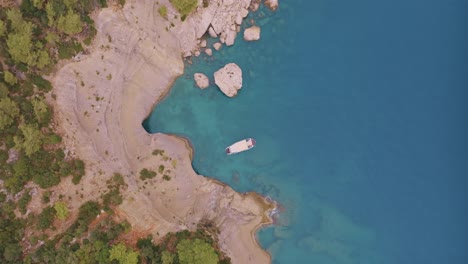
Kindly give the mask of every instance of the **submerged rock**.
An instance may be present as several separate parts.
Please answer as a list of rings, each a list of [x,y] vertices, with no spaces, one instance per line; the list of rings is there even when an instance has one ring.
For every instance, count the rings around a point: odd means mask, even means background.
[[[260,39],[260,33],[261,31],[260,27],[256,26],[253,26],[244,30],[244,40],[249,41],[255,41]]]
[[[204,89],[208,87],[209,85],[209,80],[207,76],[205,74],[201,73],[195,73],[194,75],[194,79],[196,84],[199,88]]]
[[[229,63],[222,68],[215,72],[214,75],[215,83],[226,96],[231,97],[236,96],[238,91],[242,86],[242,71],[240,67],[234,63]]]
[[[276,10],[278,7],[278,0],[265,0],[265,2],[264,2],[267,7],[273,11],[277,11]]]
[[[214,49],[218,51],[219,50],[221,49],[222,45],[221,43],[217,42],[213,44]]]
[[[203,48],[207,46],[207,42],[205,39],[200,42],[200,47],[204,47]]]

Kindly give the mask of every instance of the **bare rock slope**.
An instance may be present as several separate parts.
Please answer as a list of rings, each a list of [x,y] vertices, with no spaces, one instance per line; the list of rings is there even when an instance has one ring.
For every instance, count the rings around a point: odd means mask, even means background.
[[[76,155],[86,161],[87,174],[77,187],[65,181],[57,188],[64,193],[83,192],[82,201],[99,197],[98,189],[113,173],[118,172],[124,175],[128,186],[123,204],[118,208],[119,214],[126,216],[133,229],[153,234],[156,240],[170,232],[186,229],[195,229],[200,220],[210,220],[218,227],[221,249],[229,255],[234,263],[270,263],[270,257],[257,243],[254,233],[261,225],[270,223],[269,213],[273,204],[255,193],[243,194],[237,193],[227,186],[216,181],[196,174],[191,165],[191,149],[187,142],[179,138],[162,134],[149,135],[142,127],[142,123],[157,102],[167,91],[175,79],[183,73],[183,62],[180,54],[197,46],[197,40],[214,22],[205,21],[203,15],[210,14],[214,21],[220,11],[230,13],[232,9],[221,9],[228,1],[211,1],[209,7],[201,8],[183,23],[179,21],[170,31],[165,29],[172,23],[159,16],[157,0],[134,0],[127,2],[122,10],[103,9],[96,17],[97,36],[89,54],[82,57],[81,61],[68,63],[58,71],[53,80],[55,86],[57,119],[70,155]],[[144,167],[159,172],[155,179],[141,181],[138,174]],[[232,1],[235,8],[245,7],[244,1]],[[227,32],[215,26],[216,32],[222,34]],[[167,0],[159,0],[160,4],[170,5]]]

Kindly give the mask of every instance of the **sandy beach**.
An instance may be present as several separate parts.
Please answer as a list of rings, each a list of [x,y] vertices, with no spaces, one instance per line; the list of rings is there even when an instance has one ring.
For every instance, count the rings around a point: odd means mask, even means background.
[[[268,253],[261,248],[255,238],[256,229],[271,222],[269,214],[274,207],[273,203],[255,193],[240,194],[220,182],[196,174],[191,165],[191,148],[186,140],[170,135],[159,134],[149,135],[141,124],[162,97],[167,93],[175,79],[184,72],[183,55],[197,50],[199,40],[209,27],[205,19],[225,11],[213,1],[208,8],[200,8],[183,22],[178,19],[165,19],[158,14],[159,5],[171,6],[168,1],[128,1],[123,8],[105,8],[95,15],[97,34],[93,44],[78,61],[71,61],[59,69],[53,78],[55,99],[54,103],[56,127],[62,136],[69,156],[76,156],[85,161],[87,173],[79,185],[74,185],[68,180],[64,180],[57,188],[57,194],[77,195],[72,205],[76,209],[84,201],[98,198],[105,189],[106,182],[115,172],[124,175],[128,187],[124,192],[124,202],[117,209],[120,214],[125,216],[134,230],[153,235],[156,241],[168,233],[186,229],[194,230],[202,220],[212,221],[220,230],[219,239],[220,248],[232,259],[232,263],[270,263],[271,259]],[[160,175],[154,179],[141,181],[138,173],[145,168],[157,171],[161,164],[165,169],[165,174],[171,179],[163,179]],[[169,7],[169,17],[176,12]]]

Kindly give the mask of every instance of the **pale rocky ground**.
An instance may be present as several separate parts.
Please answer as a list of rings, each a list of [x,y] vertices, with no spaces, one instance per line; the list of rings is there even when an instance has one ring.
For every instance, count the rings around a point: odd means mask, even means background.
[[[179,19],[164,19],[157,13],[160,5],[168,6],[170,18],[174,17],[175,11],[167,0],[127,0],[123,9],[107,8],[94,15],[98,32],[95,41],[87,54],[81,56],[80,61],[67,63],[58,71],[52,80],[54,85],[56,121],[70,156],[77,156],[86,162],[87,173],[79,185],[73,185],[69,179],[63,181],[54,191],[54,198],[61,194],[73,197],[69,205],[70,209],[76,209],[85,201],[98,198],[105,190],[106,182],[116,171],[124,175],[128,187],[124,192],[125,200],[117,209],[119,215],[125,216],[135,230],[152,234],[156,241],[169,232],[195,228],[198,222],[205,219],[213,221],[219,229],[220,248],[231,258],[233,263],[271,263],[270,255],[258,245],[254,233],[260,226],[271,223],[269,213],[275,205],[256,193],[241,194],[234,191],[229,187],[216,181],[196,174],[191,165],[191,148],[184,139],[162,134],[149,135],[142,126],[142,122],[152,110],[155,104],[165,95],[175,79],[183,73],[182,55],[192,54],[196,51],[203,35],[210,25],[223,42],[228,43],[237,29],[236,18],[244,16],[250,1],[212,0],[209,7],[203,8],[200,0],[198,10],[182,23]],[[165,165],[165,173],[171,180],[163,180],[160,172],[155,179],[143,183],[139,178],[140,169],[146,168],[158,171],[159,165]],[[37,204],[41,195],[35,195],[31,204]],[[153,150],[164,150],[164,154],[152,155]]]

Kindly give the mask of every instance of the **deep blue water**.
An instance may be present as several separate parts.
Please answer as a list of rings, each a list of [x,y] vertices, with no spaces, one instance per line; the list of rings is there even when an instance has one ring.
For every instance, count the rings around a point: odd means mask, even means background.
[[[334,0],[280,1],[280,8],[275,14],[263,9],[258,13],[249,15],[262,27],[261,41],[246,44],[240,36],[233,47],[224,47],[211,58],[203,56],[197,59],[176,82],[169,95],[154,111],[144,126],[151,132],[175,133],[189,138],[195,149],[193,165],[198,173],[221,180],[239,191],[256,191],[276,199],[284,207],[277,225],[259,232],[260,243],[272,253],[274,263],[426,263],[468,263],[468,193],[468,33],[468,2],[463,0],[420,0],[406,1],[360,0],[354,1]],[[210,75],[228,62],[235,62],[243,69],[244,86],[236,98],[226,98],[214,84],[205,90],[195,89],[192,76],[195,71]],[[225,156],[224,148],[234,142],[247,137],[254,137],[258,143],[254,149],[237,155]]]

